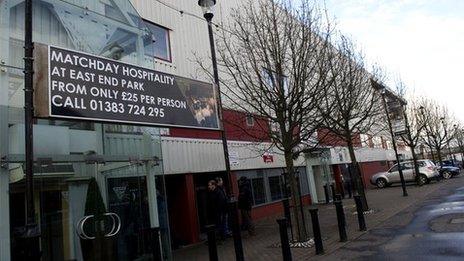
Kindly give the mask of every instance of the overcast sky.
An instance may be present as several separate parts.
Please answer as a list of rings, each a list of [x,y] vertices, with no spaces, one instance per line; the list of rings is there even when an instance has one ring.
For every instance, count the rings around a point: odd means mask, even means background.
[[[464,0],[326,0],[328,10],[330,15],[335,17],[339,28],[343,32],[352,36],[363,49],[371,62],[375,61],[386,67],[391,74],[400,74],[406,84],[414,95],[426,95],[446,104],[460,120],[464,122],[464,84],[462,79],[464,72]]]

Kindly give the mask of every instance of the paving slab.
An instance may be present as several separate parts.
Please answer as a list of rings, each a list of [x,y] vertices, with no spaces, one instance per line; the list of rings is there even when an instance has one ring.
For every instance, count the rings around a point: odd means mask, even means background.
[[[450,187],[457,187],[461,182],[464,187],[464,178],[458,176],[450,180],[435,182],[420,187],[413,185],[407,186],[409,197],[403,197],[401,187],[394,186],[383,189],[371,189],[366,191],[368,203],[373,211],[365,216],[368,232],[359,232],[358,227],[355,204],[353,199],[344,199],[343,203],[346,216],[347,226],[348,242],[339,242],[338,229],[334,204],[322,205],[317,205],[319,212],[319,218],[325,251],[325,255],[315,256],[315,248],[291,248],[293,260],[332,260],[332,253],[343,247],[348,256],[358,251],[359,246],[366,245],[376,238],[375,234],[370,234],[372,230],[381,225],[389,227],[400,227],[406,225],[414,215],[414,211],[407,209],[411,206],[419,204],[423,201],[436,202],[438,198],[427,198],[428,195],[437,191],[449,191]],[[245,260],[282,260],[281,249],[276,246],[280,241],[278,226],[275,220],[282,215],[276,215],[256,222],[256,236],[249,237],[243,232],[243,243]],[[203,243],[174,251],[173,256],[175,261],[187,260],[198,261],[208,260],[208,249],[206,244]],[[218,245],[219,261],[235,260],[234,248],[232,238]],[[309,213],[309,209],[305,208],[306,222],[310,236],[312,234]],[[388,229],[378,229],[375,233],[388,235]],[[349,246],[349,242],[357,240],[358,246]],[[363,255],[368,256],[368,251]]]

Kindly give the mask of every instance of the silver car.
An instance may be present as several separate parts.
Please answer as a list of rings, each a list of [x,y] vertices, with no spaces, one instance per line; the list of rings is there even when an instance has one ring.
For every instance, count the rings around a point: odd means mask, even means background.
[[[381,172],[376,174],[372,176],[370,180],[371,184],[375,185],[379,188],[383,188],[391,184],[400,182],[400,177],[398,169],[398,164],[395,165],[385,172]],[[418,160],[419,168],[419,183],[424,184],[430,182],[431,179],[439,178],[439,173],[435,164],[430,160]],[[403,174],[405,181],[415,181],[414,169],[414,165],[413,161],[407,161],[405,162],[401,162],[401,166]]]

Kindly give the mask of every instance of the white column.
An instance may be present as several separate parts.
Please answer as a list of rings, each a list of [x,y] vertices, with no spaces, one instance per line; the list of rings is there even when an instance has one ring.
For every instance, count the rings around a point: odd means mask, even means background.
[[[306,170],[308,182],[309,189],[311,198],[312,204],[314,204],[318,202],[318,198],[317,194],[315,181],[313,167],[312,163],[311,158],[306,156],[305,158],[306,164]]]
[[[148,194],[149,212],[150,221],[151,227],[159,227],[159,222],[158,209],[156,189],[156,180],[155,178],[156,168],[159,168],[159,166],[153,166],[153,162],[146,162],[147,190]],[[152,146],[153,141],[150,135],[144,134],[144,146],[145,144],[144,153],[144,157],[153,157],[155,156],[153,151]]]
[[[0,251],[0,260],[10,260],[10,240],[9,199],[9,175],[8,164],[4,167],[0,168]],[[0,158],[7,156],[9,151],[8,144],[9,144],[8,127],[9,120],[8,117],[8,106],[9,102],[8,95],[8,78],[9,80],[8,72],[2,68],[0,68]],[[10,14],[9,1],[5,0],[0,0],[0,62],[3,62],[8,65],[9,63],[9,26]]]

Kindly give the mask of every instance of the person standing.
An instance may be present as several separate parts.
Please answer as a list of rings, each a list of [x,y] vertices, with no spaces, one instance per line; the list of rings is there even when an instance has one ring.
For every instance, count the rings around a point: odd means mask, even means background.
[[[221,213],[222,227],[222,232],[224,237],[227,237],[232,235],[232,234],[229,228],[228,201],[228,196],[225,188],[224,185],[223,179],[220,177],[216,177],[215,179],[217,186],[217,187],[222,194],[220,199],[224,198],[225,200],[220,204],[223,204],[223,213]]]
[[[247,230],[250,236],[255,236],[255,228],[254,224],[252,220],[251,212],[253,203],[252,200],[251,185],[249,179],[243,176],[239,180],[239,185],[238,208],[240,209],[242,220],[242,229]]]
[[[208,182],[209,198],[209,207],[212,218],[214,222],[219,235],[220,239],[224,240],[226,236],[225,227],[225,214],[227,209],[226,207],[227,199],[224,194],[218,186],[216,180],[211,180]]]

